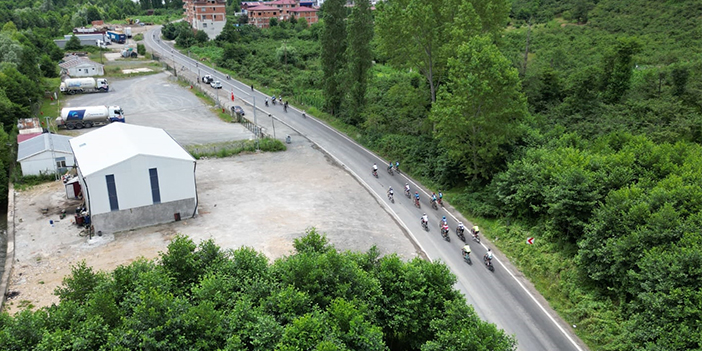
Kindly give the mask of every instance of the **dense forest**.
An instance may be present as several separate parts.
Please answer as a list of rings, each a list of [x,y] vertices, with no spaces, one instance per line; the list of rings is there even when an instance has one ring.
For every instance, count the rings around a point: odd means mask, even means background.
[[[294,242],[295,253],[270,263],[264,255],[249,248],[222,250],[210,240],[197,245],[185,237],[177,236],[158,260],[139,260],[108,273],[94,271],[83,262],[73,267],[72,273],[56,291],[61,303],[35,312],[24,311],[14,316],[0,315],[0,348],[7,350],[259,350],[379,351],[392,350],[513,350],[515,341],[494,326],[481,320],[459,292],[453,288],[456,278],[445,265],[416,259],[406,263],[395,255],[380,257],[375,247],[365,253],[339,252],[327,243],[326,238],[313,230]]]
[[[378,3],[373,10],[365,0],[349,9],[342,0],[327,0],[320,14],[321,22],[310,25],[303,20],[271,21],[269,30],[242,25],[247,18],[230,16],[230,22],[219,37],[209,42],[180,23],[166,25],[162,33],[179,47],[260,88],[284,96],[389,159],[400,161],[404,170],[433,188],[443,188],[451,204],[486,228],[486,235],[501,238],[495,243],[510,257],[593,350],[702,350],[702,204],[702,145],[702,2],[691,0],[664,1],[646,0],[393,0]],[[154,5],[124,1],[97,3],[56,3],[46,0],[41,7],[3,1],[2,53],[0,76],[0,116],[7,132],[17,116],[31,116],[30,105],[44,92],[31,84],[54,73],[56,50],[47,39],[91,18],[92,5],[105,20],[133,14]],[[527,247],[522,243],[527,236],[537,237],[536,244]],[[177,8],[173,0],[159,11]],[[237,2],[230,2],[230,11],[238,8]]]

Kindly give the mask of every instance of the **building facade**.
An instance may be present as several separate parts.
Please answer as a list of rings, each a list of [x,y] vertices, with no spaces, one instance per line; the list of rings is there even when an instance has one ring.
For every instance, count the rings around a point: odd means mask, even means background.
[[[75,165],[73,154],[69,143],[70,137],[56,134],[44,133],[18,143],[18,152],[17,161],[20,163],[23,175],[36,175],[45,174],[64,173]]]
[[[66,75],[74,78],[81,77],[104,76],[104,65],[92,61],[87,58],[81,57],[74,57],[71,59],[59,64],[61,71],[60,75]],[[71,55],[66,57],[69,58],[76,55]]]
[[[167,133],[163,129],[139,126],[121,123],[114,123],[74,138],[70,142],[76,160],[78,176],[87,211],[95,232],[109,233],[174,221],[195,216],[197,212],[197,195],[195,179],[196,161]]]
[[[299,20],[299,19],[303,18],[307,21],[308,25],[311,25],[318,22],[318,13],[317,15],[318,10],[314,8],[299,6],[301,7],[296,7],[288,10],[289,15],[294,17]]]
[[[275,18],[280,21],[284,21],[288,20],[292,17],[298,18],[305,18],[308,24],[313,24],[318,22],[318,9],[312,7],[300,6],[301,2],[298,0],[275,0],[277,1],[255,2],[242,2],[242,12],[248,16],[249,24],[261,28],[269,28],[270,19]]]
[[[247,9],[247,11],[249,24],[261,28],[269,28],[270,18],[276,18],[282,21],[281,9],[274,7],[262,5],[251,7]]]
[[[185,0],[183,6],[185,10],[185,17],[192,28],[198,31],[204,31],[210,39],[216,38],[222,31],[226,23],[226,0]]]

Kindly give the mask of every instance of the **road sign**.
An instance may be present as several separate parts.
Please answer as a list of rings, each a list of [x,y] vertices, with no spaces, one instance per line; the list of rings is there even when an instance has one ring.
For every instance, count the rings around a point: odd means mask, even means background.
[[[534,237],[529,237],[528,239],[527,237],[526,243],[531,245],[532,244],[534,243]]]

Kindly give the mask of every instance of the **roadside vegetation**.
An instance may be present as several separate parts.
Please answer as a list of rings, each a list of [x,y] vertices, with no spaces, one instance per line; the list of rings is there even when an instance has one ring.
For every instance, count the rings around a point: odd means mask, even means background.
[[[701,226],[697,217],[702,217],[699,156],[702,131],[702,39],[699,35],[701,3],[694,1],[659,2],[650,0],[482,1],[453,2],[449,0],[425,2],[406,0],[379,3],[370,22],[362,4],[350,10],[341,1],[327,0],[321,14],[322,22],[311,26],[301,21],[272,21],[270,29],[228,26],[215,41],[198,41],[179,24],[166,25],[164,35],[205,62],[301,106],[388,159],[400,161],[403,169],[436,190],[443,189],[452,205],[484,227],[497,246],[516,263],[593,350],[667,349],[685,350],[702,348],[699,326],[702,283]],[[536,245],[525,245],[526,237],[536,237]],[[429,19],[420,13],[436,14]]]
[[[214,143],[202,145],[188,145],[184,147],[195,159],[210,158],[224,158],[234,156],[246,152],[255,152],[258,150],[268,152],[285,151],[287,148],[283,142],[277,139],[268,138],[264,138],[259,140],[245,140],[226,142]]]
[[[455,278],[445,265],[418,259],[406,262],[394,255],[381,257],[374,247],[365,253],[337,251],[324,237],[311,228],[306,235],[294,240],[294,253],[271,262],[261,253],[245,247],[234,250],[223,250],[210,240],[195,244],[188,238],[178,235],[156,261],[141,259],[110,272],[96,272],[84,262],[78,263],[55,291],[61,303],[34,311],[25,310],[13,318],[5,314],[0,315],[0,347],[4,350],[29,350],[60,349],[69,344],[75,350],[195,349],[202,350],[452,350],[513,350],[514,340],[492,325],[482,321],[454,287]]]

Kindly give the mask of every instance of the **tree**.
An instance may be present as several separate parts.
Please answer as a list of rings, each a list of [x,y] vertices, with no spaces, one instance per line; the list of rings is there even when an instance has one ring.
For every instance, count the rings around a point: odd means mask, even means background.
[[[602,80],[602,89],[605,101],[609,103],[618,103],[630,87],[633,68],[634,70],[633,56],[641,51],[642,45],[636,38],[623,38],[618,40],[617,45],[605,56],[604,60]]]
[[[201,31],[197,31],[194,38],[197,43],[200,44],[206,43],[209,39],[208,35],[204,32],[206,31],[199,30]]]
[[[321,56],[321,62],[324,78],[323,87],[326,111],[334,115],[338,114],[342,102],[343,94],[342,90],[345,83],[343,77],[346,66],[346,61],[345,56],[347,44],[346,25],[345,21],[346,13],[344,0],[329,0],[324,2],[322,14],[323,28],[320,36]]]
[[[70,39],[66,42],[65,46],[65,50],[80,50],[82,47],[80,39],[76,36],[72,35]]]
[[[53,78],[58,77],[58,67],[56,63],[47,55],[42,55],[40,62],[40,67],[43,76],[49,78]]]
[[[441,90],[435,105],[432,109],[430,117],[436,124],[435,135],[441,145],[445,147],[450,157],[461,164],[464,173],[474,179],[481,177],[489,179],[494,171],[504,160],[504,152],[501,148],[512,143],[518,135],[518,125],[527,115],[526,100],[519,90],[518,72],[491,41],[490,37],[480,36],[459,47],[454,58],[449,59],[449,73],[447,85]]]
[[[390,3],[380,3],[377,8],[376,21],[376,34],[379,40],[379,50],[389,58],[391,63],[397,66],[417,69],[425,76],[430,89],[432,102],[436,101],[437,88],[444,82],[447,63],[457,47],[456,36],[451,32],[463,31],[464,35],[458,44],[480,33],[490,33],[494,40],[506,22],[509,11],[509,2],[505,0],[492,0],[488,1],[476,0],[467,1],[451,0],[400,0]],[[477,23],[479,30],[472,28],[471,23]],[[462,18],[467,14],[477,18]],[[459,17],[457,13],[464,14]]]
[[[371,43],[373,36],[373,21],[370,9],[370,2],[367,0],[357,0],[348,21],[348,43],[347,52],[349,85],[350,83],[348,109],[346,112],[348,123],[357,126],[361,124],[363,120],[361,114],[365,106],[365,100],[368,81],[368,76],[372,63],[372,56]]]

